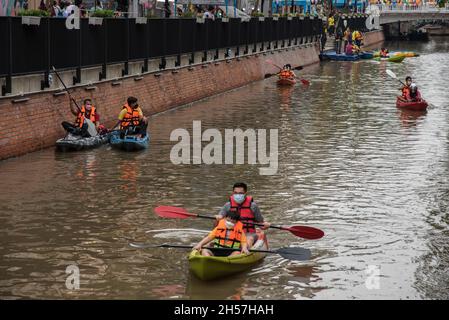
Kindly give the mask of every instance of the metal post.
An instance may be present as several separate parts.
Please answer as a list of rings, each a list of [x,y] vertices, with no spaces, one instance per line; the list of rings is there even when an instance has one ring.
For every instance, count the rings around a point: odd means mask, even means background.
[[[49,83],[50,61],[50,19],[48,18],[41,18],[45,22],[42,27],[47,29],[45,31],[44,49],[45,63],[44,80],[41,81],[41,90],[45,90],[43,89],[50,87]]]
[[[80,21],[79,29],[77,31],[76,29],[77,35],[77,51],[78,65],[76,69],[76,74],[73,78],[73,85],[74,85],[81,82],[81,75],[82,55],[82,34],[81,30],[82,26],[82,22]]]
[[[196,33],[197,25],[195,22],[194,27],[195,25],[194,29],[192,43],[193,41],[191,57],[189,60],[189,64],[193,64],[195,61],[195,45],[196,37],[197,31]]]
[[[181,44],[182,40],[181,23],[181,19],[177,19],[178,27],[178,49],[179,49],[176,61],[175,62],[175,67],[179,67],[181,64],[181,58],[182,46]],[[175,8],[176,10],[176,6],[175,4]]]
[[[206,62],[208,57],[207,56],[209,48],[208,39],[208,30],[209,32],[208,23],[211,20],[207,19],[203,25],[205,27],[206,31],[206,49],[203,53],[203,55],[202,62]]]
[[[11,82],[12,74],[13,59],[12,48],[12,18],[8,16],[8,24],[7,22],[8,28],[8,41],[6,42],[8,46],[8,73],[6,77],[6,81],[5,85],[2,86],[2,96],[4,96],[8,93],[12,93],[12,80]]]
[[[148,70],[148,65],[149,47],[149,23],[148,23],[146,24],[145,25],[145,55],[144,64],[142,68],[142,73],[147,72]]]
[[[129,71],[128,67],[129,65],[129,54],[130,50],[129,45],[130,47],[129,34],[129,17],[124,18],[126,19],[125,35],[126,54],[126,60],[124,64],[124,68],[122,71],[122,76],[128,75]]]
[[[166,20],[168,19],[163,19],[163,54],[161,60],[161,62],[159,66],[159,69],[165,69],[166,67],[166,57],[165,59],[166,51],[166,33],[167,35],[166,28]]]
[[[103,34],[104,40],[103,42],[104,46],[103,59],[102,70],[99,75],[99,80],[106,79],[107,75],[107,58],[108,60],[107,53],[107,47],[108,43],[107,38],[108,33],[107,32],[107,20],[109,19],[104,19],[104,22],[102,27],[104,28]]]

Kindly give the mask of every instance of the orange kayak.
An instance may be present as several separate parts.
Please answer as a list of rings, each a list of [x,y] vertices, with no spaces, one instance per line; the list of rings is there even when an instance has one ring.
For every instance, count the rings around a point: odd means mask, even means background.
[[[292,85],[296,84],[296,79],[288,78],[280,78],[277,80],[277,84],[280,85]]]
[[[416,111],[425,111],[428,105],[426,101],[422,99],[420,101],[416,101],[412,102],[404,101],[401,96],[400,98],[398,95],[396,105],[399,108],[401,108]]]

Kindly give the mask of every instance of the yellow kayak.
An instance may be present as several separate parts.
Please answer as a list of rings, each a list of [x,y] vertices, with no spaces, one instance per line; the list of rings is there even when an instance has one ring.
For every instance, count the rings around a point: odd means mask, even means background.
[[[255,252],[251,252],[247,255],[242,254],[231,256],[203,256],[196,250],[192,250],[188,258],[190,269],[195,276],[202,280],[210,280],[231,275],[246,270],[256,264],[266,256],[266,253]],[[259,237],[258,239],[251,249],[263,250],[267,250],[268,246],[266,238],[263,232],[258,232]]]
[[[390,56],[396,56],[413,57],[418,57],[419,55],[418,53],[412,52],[392,52],[391,51]],[[380,56],[380,52],[378,51],[373,53],[374,57],[378,57]]]

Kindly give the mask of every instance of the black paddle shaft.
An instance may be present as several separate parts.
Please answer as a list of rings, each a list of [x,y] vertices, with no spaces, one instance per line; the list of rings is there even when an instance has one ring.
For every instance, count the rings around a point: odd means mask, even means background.
[[[56,70],[54,66],[53,65],[53,70],[60,81],[68,94],[70,98],[75,104],[78,110],[81,112],[81,110],[76,101],[76,100],[72,98],[68,89],[64,82]]]
[[[308,249],[299,247],[286,247],[284,248],[280,248],[272,251],[270,250],[264,250],[250,249],[249,252],[255,252],[273,254],[278,254],[287,259],[291,260],[302,261],[309,260],[312,252]],[[155,247],[172,248],[177,248],[192,249],[193,246],[182,245],[178,245],[163,244]],[[214,247],[213,250],[239,251],[242,249],[234,248],[230,248]]]
[[[197,214],[196,216],[202,218],[213,219],[215,220],[216,218],[212,216],[204,215]],[[264,226],[264,224],[260,223],[255,223],[245,222],[241,222],[244,224],[249,225],[260,226]],[[274,225],[270,225],[270,228],[280,229],[283,230],[284,228],[285,227]]]

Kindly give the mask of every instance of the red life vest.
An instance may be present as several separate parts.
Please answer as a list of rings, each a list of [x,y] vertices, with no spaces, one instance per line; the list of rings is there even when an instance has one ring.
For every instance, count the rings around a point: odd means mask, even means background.
[[[246,196],[245,201],[241,204],[236,203],[232,195],[229,200],[231,205],[230,211],[235,212],[237,212],[240,216],[240,220],[244,225],[244,231],[248,233],[255,233],[256,231],[254,225],[250,224],[249,225],[244,222],[255,223],[255,217],[253,212],[251,209],[251,205],[254,199],[250,196]]]

